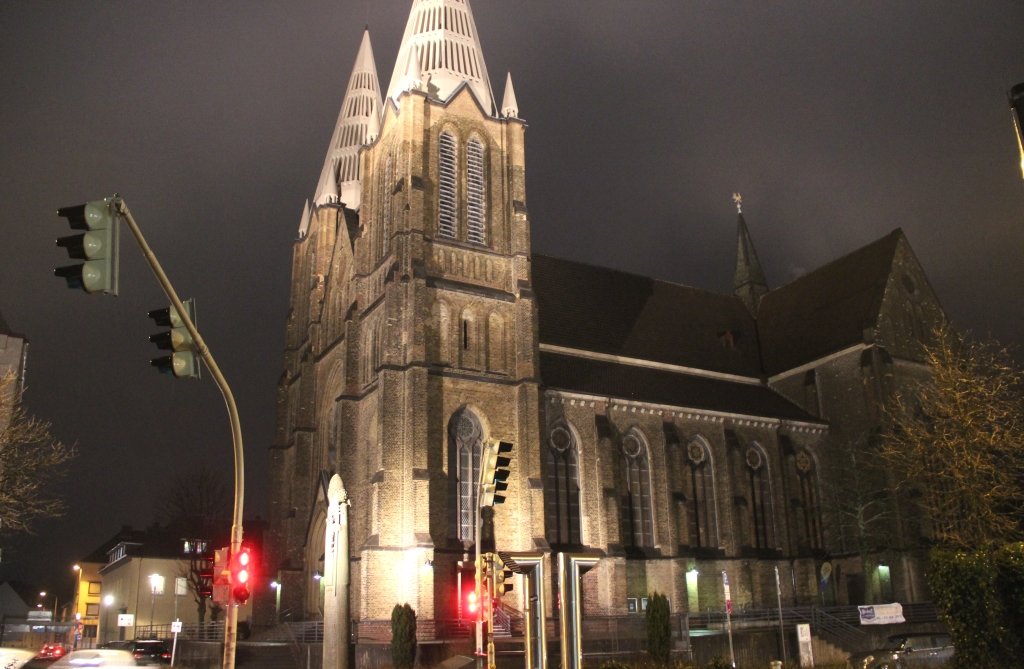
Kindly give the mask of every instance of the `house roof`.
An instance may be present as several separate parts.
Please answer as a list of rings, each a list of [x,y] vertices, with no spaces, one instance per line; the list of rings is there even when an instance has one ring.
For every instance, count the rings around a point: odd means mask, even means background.
[[[905,238],[901,229],[897,229],[884,237],[766,294],[761,300],[758,317],[765,371],[770,375],[787,370],[863,341],[865,330],[876,326],[885,289],[899,241]]]
[[[540,356],[540,370],[543,387],[547,388],[683,408],[816,423],[823,423],[762,384],[745,383],[566,355],[542,352]]]
[[[542,344],[753,377],[760,376],[756,328],[752,317],[738,298],[618,271],[535,254],[532,258],[532,276],[539,316],[539,337]]]

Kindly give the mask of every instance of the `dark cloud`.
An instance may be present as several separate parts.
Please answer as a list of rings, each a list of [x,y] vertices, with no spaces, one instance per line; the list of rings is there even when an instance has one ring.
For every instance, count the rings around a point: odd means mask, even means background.
[[[902,226],[956,324],[1020,343],[1024,193],[1004,91],[1024,77],[1019,52],[1024,6],[1017,2],[955,3],[869,1],[853,3],[682,2],[671,0],[506,3],[475,0],[473,7],[496,96],[512,71],[522,116],[528,120],[528,192],[535,249],[715,290],[729,290],[736,219],[730,197],[738,189],[758,252],[774,286]],[[409,1],[258,3],[238,2],[8,2],[0,4],[0,127],[5,128],[0,193],[5,241],[0,269],[0,309],[13,328],[30,336],[28,395],[31,408],[82,451],[62,487],[71,506],[67,519],[41,524],[39,537],[5,542],[0,578],[51,579],[125,523],[146,525],[162,483],[202,462],[231,471],[230,435],[223,402],[210,378],[197,383],[160,378],[147,364],[157,354],[145,338],[155,330],[144,313],[165,304],[163,296],[127,236],[123,240],[122,295],[115,299],[72,293],[49,271],[64,260],[52,240],[65,232],[55,208],[119,192],[124,196],[181,295],[197,298],[201,329],[237,395],[247,444],[248,514],[266,513],[267,464],[289,293],[291,249],[304,199],[312,195],[364,25],[370,25],[380,78],[387,85],[408,12]]]

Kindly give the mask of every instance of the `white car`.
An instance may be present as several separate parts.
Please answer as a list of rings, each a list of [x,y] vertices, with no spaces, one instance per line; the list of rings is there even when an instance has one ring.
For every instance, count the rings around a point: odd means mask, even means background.
[[[131,668],[137,667],[132,653],[126,650],[108,649],[99,649],[86,649],[73,651],[50,665],[50,669],[87,669],[95,667],[110,668],[118,667]]]
[[[18,669],[35,657],[35,652],[18,648],[4,648],[0,647],[0,669]]]

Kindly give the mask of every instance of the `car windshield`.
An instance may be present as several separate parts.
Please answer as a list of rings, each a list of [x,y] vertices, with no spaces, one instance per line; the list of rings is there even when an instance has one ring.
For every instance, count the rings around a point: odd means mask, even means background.
[[[905,642],[905,637],[893,637],[889,639],[884,648],[887,650],[900,650],[904,648]]]

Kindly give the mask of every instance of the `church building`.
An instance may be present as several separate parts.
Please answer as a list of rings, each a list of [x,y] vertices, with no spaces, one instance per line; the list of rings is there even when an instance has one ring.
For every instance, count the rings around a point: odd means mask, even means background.
[[[510,75],[496,98],[468,0],[414,0],[390,81],[381,87],[368,31],[363,35],[320,177],[298,223],[272,468],[266,574],[282,583],[280,608],[297,620],[322,617],[327,481],[338,472],[350,496],[351,614],[361,633],[388,624],[394,604],[410,603],[422,633],[445,639],[460,618],[459,563],[473,560],[481,444],[495,438],[514,444],[507,500],[495,508],[495,539],[499,552],[548,554],[551,583],[556,552],[589,553],[601,559],[583,579],[586,614],[623,617],[641,612],[650,592],[665,593],[674,613],[724,609],[722,573],[728,574],[734,608],[776,607],[778,581],[784,605],[926,601],[917,538],[927,531],[894,495],[876,453],[886,397],[926,376],[920,346],[944,313],[903,232],[898,230],[780,287],[769,288],[741,210],[738,214],[734,293],[723,294],[536,253],[531,243],[531,218],[545,215],[528,207],[526,130]],[[522,593],[516,589],[502,603],[510,618],[522,614]]]

